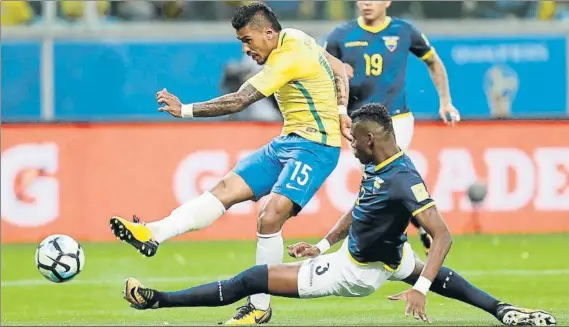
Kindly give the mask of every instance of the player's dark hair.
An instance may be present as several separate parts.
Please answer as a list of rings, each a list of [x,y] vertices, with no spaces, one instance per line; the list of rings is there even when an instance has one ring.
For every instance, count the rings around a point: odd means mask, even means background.
[[[375,122],[379,124],[388,132],[394,134],[392,120],[390,115],[387,109],[384,105],[375,103],[371,103],[365,105],[351,113],[350,116],[354,124],[361,121],[371,121]]]
[[[270,7],[263,3],[259,2],[254,2],[241,6],[234,14],[231,22],[234,29],[239,30],[250,24],[257,24],[261,23],[257,18],[264,18],[265,21],[269,23],[276,32],[280,32],[282,28],[275,13]]]

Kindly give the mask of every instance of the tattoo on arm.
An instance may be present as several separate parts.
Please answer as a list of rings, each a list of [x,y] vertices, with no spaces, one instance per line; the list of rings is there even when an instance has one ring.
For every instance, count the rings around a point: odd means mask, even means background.
[[[441,105],[450,103],[451,99],[449,86],[448,77],[445,67],[441,60],[439,56],[435,53],[429,58],[425,60],[425,62],[429,69],[430,75],[439,96],[440,101]]]
[[[342,105],[347,107],[349,98],[349,84],[347,74],[346,76],[345,71],[344,69],[344,74],[336,74],[336,72],[334,76],[335,78],[336,92],[337,96],[337,101],[338,107]]]
[[[193,113],[195,117],[213,117],[226,115],[242,111],[251,104],[252,104],[266,97],[250,84],[245,82],[237,92],[231,93],[205,102],[195,103],[193,107]]]
[[[326,238],[330,244],[332,246],[342,240],[348,235],[349,229],[351,225],[352,219],[352,213],[353,209],[344,214],[341,218],[332,229],[326,236]]]
[[[330,54],[328,52],[324,52],[326,58],[330,64],[333,71],[335,81],[337,100],[337,104],[338,106],[342,105],[347,107],[349,99],[349,80],[347,72],[343,62]]]

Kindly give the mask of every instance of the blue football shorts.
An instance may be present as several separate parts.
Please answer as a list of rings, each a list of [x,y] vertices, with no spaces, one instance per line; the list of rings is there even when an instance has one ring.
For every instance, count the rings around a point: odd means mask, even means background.
[[[257,200],[270,193],[275,193],[283,195],[300,207],[298,212],[308,203],[337,165],[341,151],[340,147],[334,147],[311,141],[294,134],[276,137],[270,142],[237,163],[233,170],[237,174],[245,181],[252,190]]]

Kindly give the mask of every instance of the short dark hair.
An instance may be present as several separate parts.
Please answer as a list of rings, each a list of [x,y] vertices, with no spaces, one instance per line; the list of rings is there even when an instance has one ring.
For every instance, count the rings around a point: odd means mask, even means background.
[[[237,9],[233,16],[232,21],[232,25],[234,29],[239,30],[252,23],[256,24],[261,22],[256,21],[256,17],[263,17],[272,27],[276,32],[280,32],[282,28],[275,13],[270,7],[263,3],[259,2],[253,2],[248,4],[244,5]]]
[[[392,120],[390,115],[386,107],[382,104],[375,103],[371,103],[365,105],[351,113],[350,116],[354,124],[361,121],[371,121],[375,122],[379,124],[388,132],[394,134]]]

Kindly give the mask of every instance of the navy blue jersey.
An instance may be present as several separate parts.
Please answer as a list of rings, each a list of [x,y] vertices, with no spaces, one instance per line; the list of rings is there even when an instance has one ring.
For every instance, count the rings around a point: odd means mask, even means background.
[[[353,210],[352,219],[348,240],[348,246],[350,254],[358,263],[380,262],[395,270],[401,262],[403,246],[407,239],[406,230],[409,224],[411,216],[415,216],[435,204],[431,198],[421,177],[408,156],[401,152],[377,166],[367,165],[363,176],[357,201]]]
[[[328,37],[325,47],[330,54],[353,67],[355,76],[350,80],[350,96],[348,109],[353,110],[369,103],[381,103],[387,107],[392,116],[409,112],[406,101],[405,79],[408,56],[409,52],[424,60],[429,58],[434,52],[426,37],[416,28],[408,22],[401,19],[387,17],[384,26],[373,28],[365,25],[361,17],[336,28]]]

